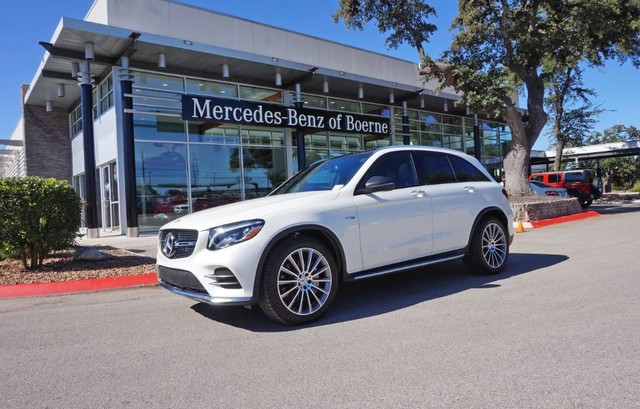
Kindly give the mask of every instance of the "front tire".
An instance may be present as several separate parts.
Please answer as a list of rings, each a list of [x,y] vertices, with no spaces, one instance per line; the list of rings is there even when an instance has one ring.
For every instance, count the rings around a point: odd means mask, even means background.
[[[277,245],[268,257],[263,272],[259,300],[259,305],[266,315],[275,320],[286,324],[297,325],[312,322],[321,317],[329,307],[335,297],[338,286],[338,271],[334,256],[323,244],[314,239],[306,237],[292,237]]]
[[[488,275],[497,274],[504,270],[508,260],[509,248],[506,230],[502,222],[493,217],[489,217],[482,220],[474,231],[469,247],[469,251],[463,260],[468,269],[475,272]]]

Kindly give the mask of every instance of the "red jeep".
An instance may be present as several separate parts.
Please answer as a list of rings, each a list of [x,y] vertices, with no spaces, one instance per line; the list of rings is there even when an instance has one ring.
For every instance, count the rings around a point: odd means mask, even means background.
[[[593,200],[601,197],[603,189],[601,180],[596,175],[595,171],[590,169],[575,170],[554,172],[532,173],[528,179],[541,182],[553,187],[561,188],[565,188],[570,196],[577,198],[582,208],[587,208],[592,204]]]

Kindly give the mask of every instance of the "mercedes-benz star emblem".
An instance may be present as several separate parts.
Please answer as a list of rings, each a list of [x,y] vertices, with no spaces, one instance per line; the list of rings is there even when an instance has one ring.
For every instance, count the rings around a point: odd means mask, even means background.
[[[165,237],[164,244],[163,242],[162,248],[162,252],[166,257],[170,258],[174,256],[176,251],[175,245],[175,241],[176,239],[173,233],[169,232]]]

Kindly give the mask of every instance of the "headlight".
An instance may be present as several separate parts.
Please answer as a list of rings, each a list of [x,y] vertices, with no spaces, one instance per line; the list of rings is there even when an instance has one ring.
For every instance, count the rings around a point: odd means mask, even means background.
[[[251,220],[248,221],[230,224],[217,227],[210,230],[207,244],[207,248],[211,250],[216,250],[225,248],[241,242],[249,240],[257,235],[263,227],[265,223],[263,220]]]

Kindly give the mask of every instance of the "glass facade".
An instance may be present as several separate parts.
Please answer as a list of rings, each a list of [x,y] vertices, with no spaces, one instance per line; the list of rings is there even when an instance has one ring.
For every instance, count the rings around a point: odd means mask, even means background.
[[[278,89],[264,88],[228,82],[133,70],[133,106],[138,224],[141,231],[156,229],[169,221],[188,213],[243,200],[265,196],[292,174],[298,171],[296,129],[290,129],[183,120],[181,116],[181,95],[188,94],[262,102],[282,105],[294,100],[291,94]],[[409,110],[410,144],[445,147],[474,153],[472,119],[418,110]],[[385,135],[304,130],[306,164],[326,158],[375,149],[392,144],[393,136]],[[402,109],[318,95],[303,94],[303,107],[308,108],[390,117],[395,128],[395,144],[403,144]],[[482,152],[484,165],[500,180],[503,156],[510,137],[507,126],[496,122],[481,121]],[[94,93],[94,116],[97,117],[113,106],[113,79],[111,74],[96,86]],[[69,114],[70,133],[73,137],[82,131],[82,118],[79,106]],[[118,199],[114,197],[108,212],[117,213]],[[111,227],[118,225],[117,215],[112,215]],[[80,180],[78,176],[74,181],[80,188]]]

